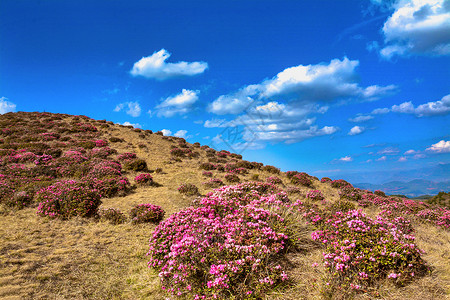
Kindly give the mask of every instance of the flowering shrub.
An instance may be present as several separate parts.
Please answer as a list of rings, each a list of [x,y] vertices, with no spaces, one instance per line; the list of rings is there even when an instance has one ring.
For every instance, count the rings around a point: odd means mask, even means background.
[[[93,157],[102,158],[106,158],[111,155],[114,154],[118,153],[117,152],[116,150],[108,147],[103,147],[101,148],[95,148],[91,150],[90,155]]]
[[[227,182],[233,183],[240,182],[240,178],[237,175],[233,174],[226,174],[224,177]]]
[[[276,197],[276,187],[266,183],[246,183],[235,186],[226,186],[209,193],[206,197],[195,202],[198,207],[191,207],[172,215],[158,226],[151,237],[148,255],[150,256],[149,266],[158,270],[163,289],[174,295],[191,297],[195,299],[260,298],[266,291],[289,278],[279,263],[282,251],[289,242],[288,236],[280,230],[283,226],[284,219],[279,215],[261,207],[265,203],[284,204]]]
[[[325,199],[325,198],[321,191],[319,190],[311,190],[313,191],[309,191],[306,195],[307,198],[312,200],[315,201],[321,201]]]
[[[275,176],[270,177],[266,178],[266,182],[273,184],[281,184],[283,183],[281,179]]]
[[[175,149],[171,149],[170,154],[176,157],[185,157],[185,156],[190,154],[193,152],[189,149],[185,148],[173,148]]]
[[[322,183],[328,183],[333,181],[331,179],[327,177],[323,177],[321,180]]]
[[[199,169],[208,170],[206,171],[210,170],[214,170],[216,169],[216,165],[213,164],[209,162],[204,162],[206,163],[201,163],[199,167]]]
[[[125,215],[119,210],[114,208],[106,208],[108,209],[103,209],[99,210],[99,214],[100,218],[109,221],[110,223],[115,225],[124,223],[127,219]]]
[[[37,214],[41,216],[47,216],[53,218],[67,219],[74,216],[91,217],[97,214],[97,210],[101,203],[101,196],[97,190],[89,188],[82,184],[72,180],[67,181],[61,181],[54,184],[37,192],[35,201],[40,202],[38,207]]]
[[[145,160],[143,159],[135,158],[137,159],[125,160],[124,163],[124,168],[128,170],[139,171],[146,171],[147,169],[147,164]]]
[[[386,197],[386,195],[383,191],[379,190],[376,190],[374,193],[375,195],[383,197]]]
[[[204,171],[203,170],[202,175],[208,177],[212,177],[213,175],[213,173],[209,171]]]
[[[280,173],[280,169],[279,169],[275,167],[270,165],[266,165],[261,168],[261,170],[271,173],[275,174],[279,174]]]
[[[354,188],[350,186],[343,186],[339,191],[340,200],[341,199],[346,199],[352,201],[358,201],[362,199],[362,196],[359,190]]]
[[[108,144],[108,142],[104,140],[95,140],[94,142],[96,147],[100,148],[102,147],[106,147]]]
[[[354,187],[351,184],[346,181],[342,179],[338,179],[340,180],[334,180],[331,182],[331,186],[334,188],[337,188],[348,187],[346,186],[350,187]]]
[[[301,172],[303,173],[296,174],[291,177],[291,182],[294,184],[310,187],[312,186],[312,181],[309,176],[308,174]]]
[[[53,158],[51,155],[44,154],[40,156],[35,156],[34,164],[35,163],[37,165],[45,165],[54,159]]]
[[[203,183],[206,187],[212,188],[216,188],[224,185],[224,184],[221,179],[215,178],[213,178],[208,181]]]
[[[133,224],[145,223],[150,222],[156,223],[162,220],[165,214],[164,210],[159,206],[151,204],[140,204],[133,207],[130,212],[130,217]]]
[[[188,183],[182,183],[178,188],[179,193],[184,194],[191,196],[194,195],[198,195],[199,193],[198,189],[194,184]]]
[[[32,201],[32,197],[25,191],[20,191],[22,192],[18,192],[14,193],[13,197],[6,199],[3,202],[5,205],[11,208],[18,209],[22,209],[30,205]]]
[[[103,197],[124,196],[130,192],[132,188],[129,181],[126,177],[118,176],[107,176],[100,179],[98,178],[85,178],[87,184],[92,188],[98,191]]]
[[[295,175],[299,174],[301,172],[295,171],[287,171],[286,174],[286,176],[290,179]]]
[[[368,217],[359,210],[351,210],[347,212],[336,212],[323,222],[319,224],[319,230],[311,234],[314,240],[319,241],[325,245],[326,250],[323,254],[324,265],[330,273],[332,280],[329,288],[330,295],[338,288],[351,291],[364,291],[386,277],[399,285],[406,283],[416,276],[425,274],[429,268],[421,257],[422,252],[414,243],[414,236],[404,233],[397,224],[385,220],[380,217],[375,220]]]
[[[117,156],[117,160],[121,161],[134,159],[138,157],[136,155],[135,153],[131,153],[125,152],[127,153],[120,154]]]
[[[142,173],[138,175],[134,178],[134,179],[136,183],[143,185],[152,185],[153,183],[153,177],[148,173]]]

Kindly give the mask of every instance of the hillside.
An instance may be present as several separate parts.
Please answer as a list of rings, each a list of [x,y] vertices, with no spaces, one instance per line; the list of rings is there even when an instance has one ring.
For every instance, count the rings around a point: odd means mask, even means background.
[[[243,160],[241,155],[188,143],[182,138],[163,136],[161,132],[154,132],[85,117],[62,114],[18,112],[0,115],[0,298],[11,299],[210,299],[216,297],[220,299],[365,299],[381,297],[387,299],[442,299],[450,296],[450,210],[440,206],[393,197],[358,189],[343,180],[318,179],[300,171],[281,172],[276,167]]]
[[[358,183],[354,183],[355,187],[372,191],[380,190],[384,192],[389,195],[399,194],[407,196],[412,198],[424,195],[435,195],[442,191],[450,191],[450,181],[442,182],[435,182],[427,180],[417,179],[410,181],[406,182],[398,181],[392,181],[382,184]]]

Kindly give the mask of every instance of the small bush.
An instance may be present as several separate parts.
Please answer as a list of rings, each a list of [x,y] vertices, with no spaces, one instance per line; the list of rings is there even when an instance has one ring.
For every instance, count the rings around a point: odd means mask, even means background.
[[[101,202],[101,197],[97,190],[87,187],[81,183],[71,180],[67,181],[61,181],[39,191],[36,195],[36,201],[40,202],[38,207],[37,214],[41,216],[46,216],[52,218],[68,219],[74,216],[91,217],[96,215]]]
[[[291,178],[291,182],[294,184],[301,185],[307,187],[311,187],[312,185],[312,181],[307,173],[299,173],[297,174],[292,176]]]
[[[123,142],[124,140],[120,138],[116,137],[113,137],[109,138],[109,141],[113,143]]]
[[[251,176],[251,180],[255,181],[259,181],[259,174],[252,174]]]
[[[99,214],[100,218],[109,221],[110,223],[115,225],[125,223],[127,219],[125,215],[120,210],[113,208],[109,208],[105,209],[100,209]]]
[[[238,176],[234,174],[226,174],[224,177],[227,182],[231,183],[235,183],[240,182],[240,180],[239,176]]]
[[[95,140],[94,142],[96,147],[100,147],[99,148],[108,146],[108,142],[104,140]]]
[[[386,195],[383,191],[379,190],[376,190],[374,193],[374,194],[382,197],[386,197]]]
[[[148,173],[143,173],[138,175],[134,178],[135,182],[141,185],[152,185],[153,183],[153,177]]]
[[[290,179],[295,175],[299,174],[301,172],[295,171],[287,171],[286,174],[286,176]]]
[[[212,177],[213,175],[214,174],[210,171],[204,171],[203,170],[202,175],[208,177]]]
[[[137,158],[137,155],[135,153],[131,153],[128,152],[120,154],[117,156],[117,160],[121,161],[133,159]]]
[[[337,201],[331,205],[330,210],[332,212],[346,212],[356,209],[355,204],[352,203],[352,202],[344,200],[339,200]]]
[[[134,159],[132,160],[128,160],[124,162],[124,168],[128,170],[139,171],[146,171],[147,169],[147,164],[145,160],[141,159]]]
[[[266,182],[273,184],[281,184],[283,183],[281,179],[275,176],[270,177],[266,178]]]
[[[320,181],[323,183],[328,183],[332,181],[331,179],[327,177],[323,177]]]
[[[351,184],[346,181],[342,179],[338,179],[340,180],[334,180],[331,182],[331,186],[334,188],[350,187],[354,187]]]
[[[211,163],[207,162],[200,164],[199,169],[208,170],[206,171],[210,170],[214,170],[218,167],[217,166]]]
[[[321,191],[319,190],[311,190],[313,191],[309,191],[306,195],[307,198],[312,200],[315,201],[323,201],[325,198]]]
[[[148,223],[148,222],[157,223],[162,220],[165,214],[164,210],[159,206],[151,204],[140,204],[133,207],[130,212],[130,217],[133,224]]]
[[[96,143],[92,141],[82,141],[77,143],[77,146],[81,147],[85,149],[92,149],[96,147]]]
[[[217,178],[213,178],[208,181],[203,183],[206,187],[211,188],[216,188],[224,185],[223,181]]]
[[[184,194],[191,196],[194,195],[198,195],[199,193],[198,189],[194,184],[186,183],[182,183],[178,188],[179,193]]]
[[[267,165],[263,167],[262,166],[261,170],[274,174],[278,174],[280,173],[280,169],[279,169],[275,167],[270,165]]]

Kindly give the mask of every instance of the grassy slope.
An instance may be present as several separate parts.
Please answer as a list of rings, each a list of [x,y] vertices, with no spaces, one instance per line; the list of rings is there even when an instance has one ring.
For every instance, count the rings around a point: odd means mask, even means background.
[[[50,220],[36,216],[36,208],[26,208],[15,212],[2,211],[0,218],[0,298],[39,299],[164,299],[168,296],[159,289],[159,279],[156,273],[147,267],[147,244],[155,225],[150,224],[132,225],[128,223],[117,225],[87,219],[75,218],[68,221]],[[208,161],[203,149],[195,149],[201,153],[200,158],[184,159],[180,162],[170,162],[170,147],[178,142],[154,134],[141,138],[138,133],[119,124],[101,130],[100,138],[107,139],[112,136],[122,138],[124,142],[111,144],[119,153],[132,152],[145,159],[150,169],[162,168],[164,172],[152,174],[159,187],[138,187],[133,193],[126,196],[103,199],[102,207],[115,207],[126,213],[134,204],[151,203],[162,206],[167,216],[189,205],[192,199],[178,193],[177,187],[183,182],[195,184],[203,195],[208,192],[201,183],[207,180],[198,168],[199,163]],[[417,225],[416,230],[417,245],[428,252],[424,257],[435,269],[431,276],[424,277],[400,289],[387,283],[379,289],[385,299],[442,299],[450,294],[450,233],[428,225]],[[292,287],[269,294],[267,299],[320,299],[320,279],[326,274],[320,265],[322,249],[317,249],[304,254],[295,254],[289,258],[293,264],[290,273],[295,283]],[[337,201],[338,192],[327,184],[314,181],[315,188],[321,190],[328,201]],[[252,174],[258,173],[261,180],[274,174],[252,170],[246,175],[240,175],[241,181],[250,180]],[[288,186],[289,179],[282,172],[279,176]],[[129,172],[125,175],[132,181],[137,173]],[[224,173],[212,172],[219,178],[223,178]],[[312,262],[318,262],[320,267],[311,267]],[[294,194],[292,200],[302,196]],[[369,215],[376,211],[367,211]]]

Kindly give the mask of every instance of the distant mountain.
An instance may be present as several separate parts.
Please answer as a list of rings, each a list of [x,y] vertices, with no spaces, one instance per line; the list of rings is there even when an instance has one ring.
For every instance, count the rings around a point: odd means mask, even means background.
[[[440,182],[435,182],[427,180],[417,179],[410,181],[406,182],[400,181],[392,181],[382,184],[358,183],[353,185],[356,187],[373,191],[380,190],[384,192],[389,195],[398,194],[405,195],[409,197],[417,197],[423,195],[435,195],[442,191],[446,192],[450,191],[450,181]]]

